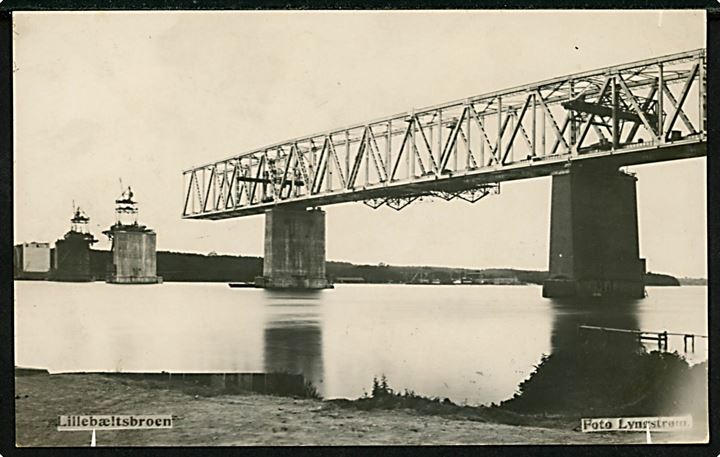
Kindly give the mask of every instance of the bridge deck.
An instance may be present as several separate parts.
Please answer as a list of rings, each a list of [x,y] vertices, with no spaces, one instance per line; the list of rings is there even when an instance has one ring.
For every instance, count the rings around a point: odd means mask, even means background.
[[[274,207],[292,205],[319,206],[352,201],[364,201],[374,207],[384,204],[399,209],[419,196],[429,195],[449,199],[473,192],[483,192],[503,181],[546,176],[576,161],[603,161],[622,166],[706,155],[706,129],[705,50],[697,50],[558,78],[413,111],[370,122],[290,140],[185,171],[185,195],[183,218],[222,219],[261,213]]]

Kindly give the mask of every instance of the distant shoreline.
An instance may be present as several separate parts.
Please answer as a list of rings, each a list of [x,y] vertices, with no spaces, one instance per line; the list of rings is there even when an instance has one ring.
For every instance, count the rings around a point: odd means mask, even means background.
[[[406,283],[384,282],[337,282],[333,285],[369,285],[377,285],[420,286],[513,286],[540,286],[540,284],[531,283],[509,284],[446,284],[428,284]],[[98,279],[91,281],[74,282],[70,281],[56,281],[44,278],[40,279],[36,278],[16,278],[12,281],[33,282],[53,282],[78,284],[83,283],[105,283],[104,279]],[[163,283],[216,284],[228,284],[234,281],[216,280],[190,280],[171,280],[163,281]],[[646,287],[707,287],[707,283],[684,283],[680,280],[680,284],[676,285],[652,284],[646,284]]]
[[[469,268],[426,266],[397,266],[381,263],[374,265],[335,261],[326,261],[327,280],[337,284],[346,283],[448,285],[460,282],[468,284],[501,284],[505,285],[542,284],[548,278],[549,272],[541,270],[529,270],[510,268]],[[163,278],[164,282],[200,282],[253,283],[256,277],[262,275],[263,265],[263,257],[238,256],[157,251],[157,274]],[[707,285],[707,280],[703,278],[677,278],[671,275],[648,272],[645,277],[645,285],[652,286]],[[104,280],[108,267],[111,263],[111,252],[104,250],[90,250],[91,275],[100,281]],[[19,271],[14,271],[14,279],[47,279],[40,277],[25,278]]]

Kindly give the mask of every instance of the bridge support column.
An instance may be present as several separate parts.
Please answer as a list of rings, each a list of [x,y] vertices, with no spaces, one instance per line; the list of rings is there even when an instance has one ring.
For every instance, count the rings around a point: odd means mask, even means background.
[[[325,212],[319,209],[308,210],[302,209],[277,209],[266,211],[264,250],[263,277],[256,278],[256,286],[272,288],[321,289],[330,287],[326,279],[325,260]]]
[[[635,298],[644,298],[645,259],[639,259],[636,178],[611,166],[587,163],[573,165],[565,171],[554,174],[552,178],[550,253],[550,276],[543,286],[543,297],[572,297],[595,296]]]

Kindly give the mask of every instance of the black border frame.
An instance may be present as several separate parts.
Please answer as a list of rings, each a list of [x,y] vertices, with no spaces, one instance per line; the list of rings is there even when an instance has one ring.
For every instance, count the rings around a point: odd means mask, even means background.
[[[711,153],[707,154],[708,324],[710,336],[709,369],[709,417],[710,443],[705,445],[549,445],[423,446],[364,447],[358,446],[332,447],[197,447],[21,448],[15,447],[13,282],[11,265],[13,238],[13,92],[12,11],[153,10],[314,9],[502,9],[705,9],[707,13],[707,47],[708,151],[720,151],[720,1],[702,0],[609,0],[601,2],[564,0],[508,1],[497,0],[465,2],[458,0],[402,0],[391,3],[374,0],[306,0],[291,4],[281,0],[203,1],[188,0],[148,2],[127,0],[111,1],[101,4],[85,1],[62,0],[56,1],[0,1],[0,241],[0,376],[0,456],[31,455],[74,455],[92,452],[96,455],[211,455],[242,454],[265,455],[284,453],[335,455],[390,453],[404,455],[427,454],[441,454],[527,455],[625,455],[696,456],[711,457],[720,456],[720,320],[720,280],[716,274],[720,260],[720,156]]]

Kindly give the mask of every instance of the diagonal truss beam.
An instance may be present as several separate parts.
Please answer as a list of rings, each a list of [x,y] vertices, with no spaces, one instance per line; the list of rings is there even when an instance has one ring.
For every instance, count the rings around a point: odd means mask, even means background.
[[[562,144],[564,150],[569,152],[570,148],[567,142],[564,137],[564,131],[567,126],[569,119],[569,117],[566,121],[563,127],[562,132],[554,117],[540,91],[536,91],[536,96],[540,103],[540,105],[544,111],[546,117],[550,122],[551,127],[552,127],[556,137],[557,144]],[[551,154],[555,154],[556,146],[554,146]]]
[[[648,112],[651,106],[655,102],[654,97],[657,91],[657,87],[653,87],[645,100],[640,108],[644,112]],[[630,143],[634,141],[634,138],[638,131],[640,127],[640,123],[634,123],[631,128],[626,138],[625,142]],[[660,135],[656,132],[658,132],[657,128],[651,131],[655,134],[657,139],[660,140]],[[657,125],[655,122],[651,125]]]
[[[533,94],[529,94],[525,100],[520,113],[517,117],[513,130],[511,134],[503,157],[501,163],[505,164],[508,156],[511,150],[516,136],[522,127],[522,122],[525,115],[527,111],[533,97]]]
[[[664,92],[671,104],[674,110],[678,112],[680,118],[684,124],[688,129],[693,134],[697,132],[694,126],[688,117],[678,103],[678,102],[671,90],[667,86],[666,84],[663,84]],[[662,128],[665,132],[669,131],[669,129]]]
[[[691,87],[694,81],[697,76],[699,67],[699,63],[695,63],[690,73],[686,79],[679,99],[675,110],[670,118],[669,124],[665,129],[667,133],[671,132],[674,125],[680,113],[689,93]]]
[[[588,133],[591,126],[594,126],[593,122],[596,116],[595,112],[588,115],[587,120],[582,127],[580,135],[575,146],[575,153],[581,147],[584,140]],[[596,102],[594,102],[598,104],[603,102],[602,101],[606,95],[610,84],[611,78],[607,76],[604,81]],[[602,134],[598,134],[599,137]],[[599,132],[599,128],[597,131]]]
[[[468,113],[468,109],[466,105],[462,111],[459,119],[455,123],[452,130],[450,135],[447,140],[445,146],[441,155],[439,168],[441,173],[445,170],[450,157],[453,153],[454,146],[457,141],[458,133],[461,128],[462,123],[465,117]]]
[[[624,91],[627,99],[630,103],[630,105],[637,115],[639,116],[647,130],[651,133],[658,139],[659,137],[659,133],[656,128],[653,124],[648,118],[645,112],[639,105],[634,95],[630,89],[621,75],[617,75],[617,80]]]

